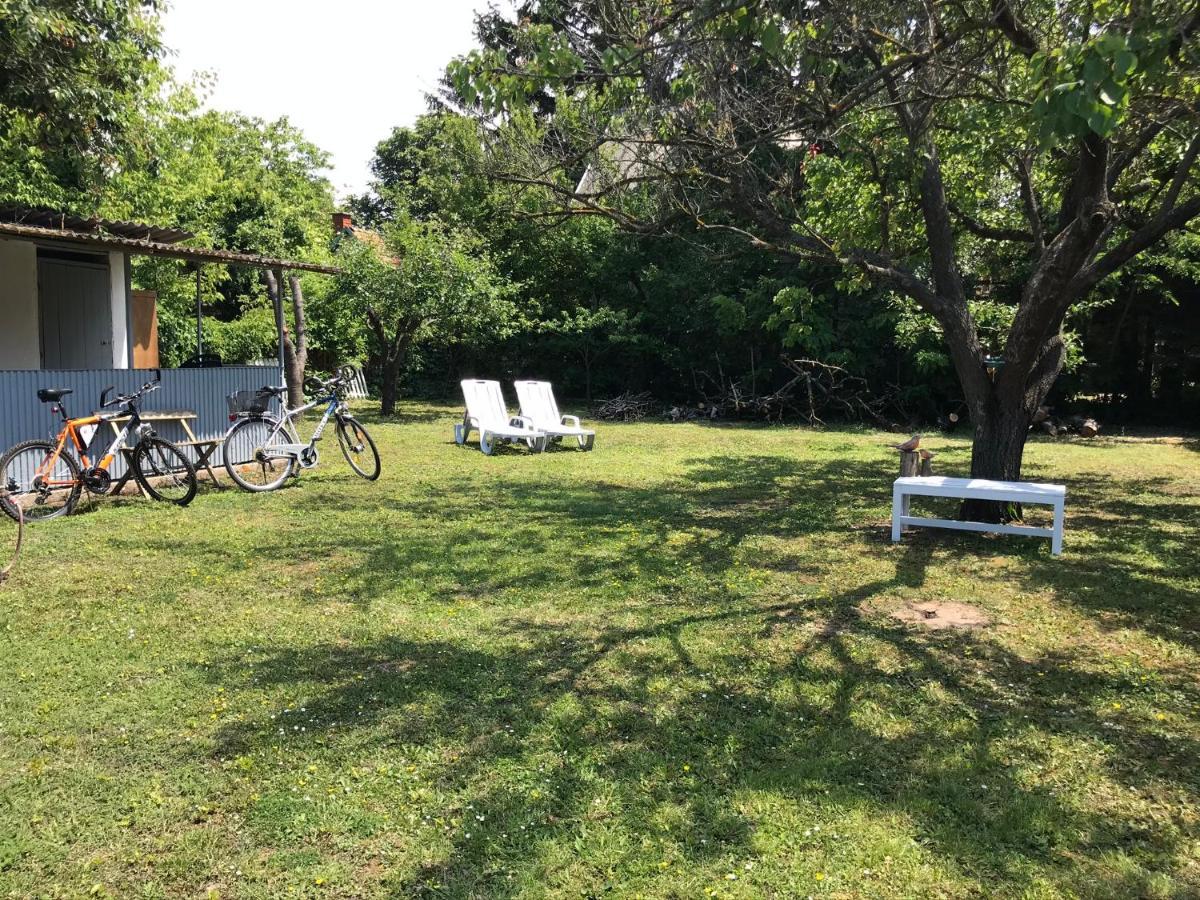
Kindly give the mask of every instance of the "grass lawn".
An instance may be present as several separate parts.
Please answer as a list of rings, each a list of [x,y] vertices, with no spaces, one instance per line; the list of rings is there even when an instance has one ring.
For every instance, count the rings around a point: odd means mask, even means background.
[[[1052,559],[1048,541],[922,531],[893,546],[887,533],[894,436],[862,431],[651,424],[600,425],[596,451],[484,455],[449,442],[455,409],[409,403],[393,421],[373,424],[385,470],[376,484],[352,476],[330,435],[321,467],[275,495],[204,491],[185,511],[128,498],[32,529],[20,569],[0,593],[0,897],[732,897],[1200,897],[1200,442],[1111,438],[1029,445],[1026,477],[1068,483],[1066,552]],[[893,621],[889,609],[916,600],[960,601],[982,607],[994,624],[969,632],[930,632]],[[963,473],[970,453],[965,439],[929,438],[939,474]]]

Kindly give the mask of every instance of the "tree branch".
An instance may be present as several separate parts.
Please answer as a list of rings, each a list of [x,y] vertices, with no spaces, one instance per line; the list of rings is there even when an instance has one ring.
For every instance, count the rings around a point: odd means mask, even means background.
[[[1091,265],[1080,271],[1070,283],[1069,290],[1072,297],[1079,297],[1171,231],[1178,230],[1200,215],[1200,194],[1183,203],[1161,212],[1155,217],[1115,246]]]
[[[1041,212],[1032,180],[1031,162],[1027,154],[1023,154],[1016,159],[1016,169],[1022,200],[1025,210],[1026,216],[1031,228],[1034,245],[1038,255],[1045,249],[1045,240]]]
[[[1200,133],[1196,133],[1192,138],[1177,168],[1170,186],[1162,202],[1162,211],[1168,211],[1173,208],[1200,150]]]
[[[995,25],[1024,56],[1029,57],[1039,50],[1039,43],[1033,32],[1017,18],[1008,0],[995,0],[992,11],[992,21]]]
[[[985,224],[969,216],[952,203],[948,203],[948,209],[961,223],[966,230],[979,237],[993,240],[1032,243],[1036,241],[1031,233],[1020,229],[991,226]]]

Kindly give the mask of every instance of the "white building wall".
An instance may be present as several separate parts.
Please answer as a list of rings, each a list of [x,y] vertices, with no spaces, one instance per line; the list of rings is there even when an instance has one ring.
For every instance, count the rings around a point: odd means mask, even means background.
[[[25,241],[0,239],[0,369],[38,369],[41,365],[41,355],[37,277],[37,258],[35,244]]]
[[[110,251],[109,257],[112,336],[113,369],[126,369],[130,367],[131,356],[128,329],[129,318],[127,304],[128,299],[125,275],[125,254],[118,251]]]

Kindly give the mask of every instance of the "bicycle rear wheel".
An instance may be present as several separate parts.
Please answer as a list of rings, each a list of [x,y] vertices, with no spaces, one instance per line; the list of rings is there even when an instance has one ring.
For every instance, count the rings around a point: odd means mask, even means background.
[[[19,518],[18,505],[26,523],[31,523],[69,514],[77,504],[82,490],[82,484],[78,462],[65,449],[50,466],[49,462],[57,447],[48,441],[32,440],[16,444],[0,458],[0,509],[15,521]]]
[[[291,440],[285,428],[276,430],[277,420],[264,417],[243,418],[228,432],[224,446],[225,466],[230,478],[242,489],[253,492],[263,492],[277,489],[294,470],[297,464],[295,457],[276,453],[270,449],[274,445],[287,443]]]
[[[179,448],[168,441],[158,438],[146,438],[138,444],[133,455],[134,473],[142,487],[154,499],[185,507],[194,498],[198,486],[194,467]]]
[[[381,468],[379,456],[373,441],[361,423],[351,417],[342,417],[337,420],[337,433],[340,447],[347,461],[355,472],[367,480],[375,480],[380,476]]]

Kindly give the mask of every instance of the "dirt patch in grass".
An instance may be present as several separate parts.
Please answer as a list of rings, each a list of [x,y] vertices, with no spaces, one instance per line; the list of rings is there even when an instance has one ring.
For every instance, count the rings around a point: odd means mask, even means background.
[[[971,604],[954,601],[866,601],[859,608],[865,614],[885,614],[891,619],[906,625],[932,631],[951,630],[976,630],[991,626],[994,621],[985,611]]]

